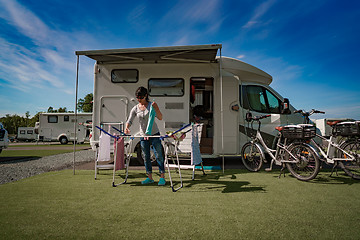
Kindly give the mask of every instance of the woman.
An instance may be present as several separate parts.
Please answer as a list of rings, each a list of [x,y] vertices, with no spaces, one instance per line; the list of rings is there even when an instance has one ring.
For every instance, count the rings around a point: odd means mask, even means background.
[[[125,126],[125,133],[127,134],[131,133],[129,129],[132,124],[135,117],[138,117],[140,125],[140,133],[145,136],[145,133],[147,129],[149,114],[152,105],[156,113],[156,118],[162,121],[162,114],[158,106],[155,102],[150,102],[148,98],[148,90],[144,87],[139,87],[135,93],[137,99],[139,103],[135,106],[134,106],[130,112],[130,114]],[[152,145],[154,150],[155,156],[158,164],[160,175],[160,179],[158,183],[159,186],[165,185],[166,181],[164,177],[165,173],[163,150],[160,138],[156,137],[144,137],[140,139],[141,148],[145,161],[144,160],[147,175],[148,177],[141,184],[150,184],[154,182],[152,175],[152,164],[150,158],[150,145]],[[160,135],[158,127],[154,121],[152,128],[151,135]]]

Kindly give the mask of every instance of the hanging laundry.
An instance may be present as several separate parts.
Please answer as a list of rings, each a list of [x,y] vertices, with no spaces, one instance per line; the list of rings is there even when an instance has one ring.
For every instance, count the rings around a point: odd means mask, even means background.
[[[156,112],[153,106],[151,105],[150,108],[148,123],[147,128],[145,133],[148,135],[151,135],[152,133],[152,129],[154,121],[156,114]],[[150,102],[149,102],[149,104],[153,104]]]
[[[97,159],[97,161],[110,161],[110,136],[102,132],[99,138],[99,149]]]
[[[192,124],[192,130],[191,147],[191,165],[198,165],[203,162],[202,161],[200,150],[199,139],[198,130],[197,126],[199,125]]]
[[[118,138],[120,139],[115,139],[114,144],[115,148],[114,152],[115,166],[115,170],[120,170],[125,168],[124,153],[124,138]]]

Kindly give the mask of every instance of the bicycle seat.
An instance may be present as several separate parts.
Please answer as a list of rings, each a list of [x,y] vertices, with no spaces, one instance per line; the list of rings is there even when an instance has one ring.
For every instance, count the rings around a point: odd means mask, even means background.
[[[329,121],[325,122],[328,124],[326,125],[333,126],[341,122],[340,120],[335,120],[337,121]]]
[[[274,128],[280,132],[282,131],[284,127],[280,126]]]

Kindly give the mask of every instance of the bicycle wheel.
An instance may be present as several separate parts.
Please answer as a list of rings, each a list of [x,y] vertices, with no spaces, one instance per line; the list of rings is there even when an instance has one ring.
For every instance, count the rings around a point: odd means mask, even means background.
[[[243,147],[241,153],[242,161],[245,167],[250,171],[255,172],[260,170],[262,166],[264,159],[264,157],[260,148],[258,145],[250,142],[247,142]]]
[[[340,148],[344,150],[355,157],[355,161],[339,161],[339,166],[343,169],[345,173],[355,179],[360,180],[360,140],[355,141],[354,140],[350,141],[347,141],[342,144],[341,144]],[[338,157],[341,158],[346,158],[347,156],[343,153],[340,151],[338,151]]]
[[[289,159],[291,161],[296,161],[293,163],[286,163],[286,166],[290,173],[299,180],[304,181],[308,181],[314,179],[317,175],[320,169],[320,165],[318,157],[314,150],[306,144],[302,143],[297,143],[289,146],[288,150],[295,157],[292,157],[288,152],[286,155],[286,159]]]

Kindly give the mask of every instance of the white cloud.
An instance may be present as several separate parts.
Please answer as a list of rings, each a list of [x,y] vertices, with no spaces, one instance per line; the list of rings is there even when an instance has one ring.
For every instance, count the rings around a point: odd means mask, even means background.
[[[39,18],[30,11],[15,1],[11,1],[1,0],[0,2],[5,9],[6,9],[8,14],[4,14],[2,17],[19,30],[23,34],[28,37],[37,41],[43,42],[49,35],[50,30]]]
[[[197,1],[180,1],[171,8],[160,20],[158,24],[165,27],[162,31],[169,31],[169,22],[175,23],[171,25],[171,31],[175,31],[176,36],[181,36],[187,34],[185,33],[194,32],[191,36],[192,41],[202,35],[207,34],[216,33],[221,26],[223,21],[221,10],[221,0],[199,0]],[[201,25],[201,32],[197,30],[199,25]]]
[[[74,70],[74,66],[72,61],[70,61],[65,57],[61,56],[59,52],[57,51],[52,50],[48,49],[43,49],[39,51],[41,52],[41,54],[47,61],[48,62],[53,64],[56,69],[66,69],[71,71]]]
[[[199,1],[195,1],[190,5],[193,5],[189,8],[189,5],[186,6],[189,10],[184,14],[184,18],[189,20],[190,21],[209,21],[213,22],[214,16],[216,16],[219,9],[219,1],[217,0],[201,0]]]
[[[0,78],[4,80],[7,87],[26,93],[30,93],[34,88],[47,94],[48,90],[54,88],[67,94],[73,94],[73,82],[75,78],[75,59],[74,50],[80,42],[86,44],[86,42],[92,41],[92,37],[89,34],[81,32],[63,32],[52,29],[43,22],[39,17],[16,1],[12,1],[0,0],[0,18],[4,19],[11,26],[24,36],[24,41],[28,44],[26,47],[6,40],[0,37],[0,64],[1,68],[0,73]],[[29,38],[35,46],[28,43]]]
[[[267,12],[272,6],[276,1],[277,0],[268,0],[257,7],[251,17],[243,27],[244,28],[251,28],[260,24],[264,23],[261,19],[262,16],[267,13]]]

